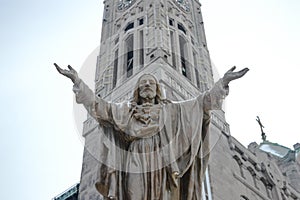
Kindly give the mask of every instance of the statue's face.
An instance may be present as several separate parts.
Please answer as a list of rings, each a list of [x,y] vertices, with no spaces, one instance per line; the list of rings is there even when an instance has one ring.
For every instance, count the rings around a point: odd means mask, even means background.
[[[150,75],[143,75],[140,80],[139,83],[139,96],[143,98],[147,98],[151,99],[155,98],[156,94],[157,86],[156,80]]]

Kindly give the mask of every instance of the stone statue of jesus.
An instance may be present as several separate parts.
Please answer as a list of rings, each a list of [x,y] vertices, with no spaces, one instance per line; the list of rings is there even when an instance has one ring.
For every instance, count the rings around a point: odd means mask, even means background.
[[[74,84],[73,88],[77,103],[83,104],[89,113],[99,124],[100,133],[99,135],[101,143],[99,147],[100,159],[97,177],[96,188],[105,199],[134,200],[201,200],[201,185],[209,156],[208,145],[209,110],[221,109],[223,100],[229,92],[229,82],[243,76],[248,72],[248,68],[234,73],[235,67],[231,68],[210,90],[192,99],[181,102],[174,102],[163,98],[160,85],[155,76],[148,74],[142,75],[138,80],[133,93],[133,98],[129,101],[118,103],[108,102],[101,98],[96,96],[78,76],[77,72],[69,65],[67,70],[61,69],[58,65],[54,64],[59,73],[71,79]]]

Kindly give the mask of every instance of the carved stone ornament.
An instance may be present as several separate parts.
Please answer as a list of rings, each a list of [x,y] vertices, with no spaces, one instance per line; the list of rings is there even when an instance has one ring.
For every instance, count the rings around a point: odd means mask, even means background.
[[[186,12],[190,12],[190,5],[188,1],[189,0],[174,0],[177,6],[181,8],[179,9],[181,9]]]
[[[119,7],[117,7],[119,11],[121,11],[125,10],[131,6],[136,0],[119,0],[118,5],[117,6]]]
[[[284,185],[282,180],[284,180],[283,177],[283,176],[280,170],[277,166],[277,165],[272,162],[268,161],[262,163],[262,171],[263,169],[265,173],[268,181],[273,185],[277,185],[280,188],[282,188]]]

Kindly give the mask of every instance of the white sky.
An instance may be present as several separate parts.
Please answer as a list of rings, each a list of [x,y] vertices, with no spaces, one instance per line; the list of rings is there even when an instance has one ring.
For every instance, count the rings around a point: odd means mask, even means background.
[[[0,17],[1,29],[0,33],[1,53],[0,67],[1,115],[1,130],[0,153],[2,160],[0,168],[1,174],[1,199],[32,200],[50,199],[75,183],[79,182],[81,169],[83,147],[73,119],[73,98],[71,82],[57,74],[52,64],[56,62],[62,66],[70,64],[78,70],[88,56],[100,44],[101,22],[103,5],[101,1],[57,0],[48,1],[42,0],[12,1],[0,0]],[[300,109],[298,102],[300,81],[299,75],[300,69],[299,49],[300,43],[300,0],[294,0],[226,0],[201,0],[208,45],[213,62],[221,75],[234,64],[240,69],[247,66],[251,69],[245,77],[230,84],[230,92],[225,105],[226,118],[231,128],[231,134],[245,145],[253,141],[260,142],[260,130],[255,119],[258,114],[266,128],[267,139],[291,148],[296,142],[300,142],[298,124]]]

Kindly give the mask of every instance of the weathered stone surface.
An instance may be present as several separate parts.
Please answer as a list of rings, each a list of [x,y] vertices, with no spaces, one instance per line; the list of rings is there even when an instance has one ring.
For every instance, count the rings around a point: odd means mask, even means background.
[[[212,150],[208,168],[210,177],[210,182],[212,193],[212,199],[217,200],[240,199],[263,199],[270,200],[295,199],[300,198],[299,187],[300,180],[299,165],[296,161],[296,157],[293,157],[295,151],[291,150],[285,157],[281,158],[269,152],[266,152],[260,149],[262,144],[252,143],[249,145],[248,149],[239,143],[236,139],[229,135],[216,131],[211,131],[213,138],[218,138],[218,142]],[[268,143],[269,145],[273,145],[273,143]]]
[[[212,69],[206,42],[202,16],[199,2],[195,0],[190,1],[189,11],[175,0],[156,1],[148,1],[136,0],[118,10],[119,0],[104,1],[105,7],[102,29],[101,46],[98,58],[95,79],[95,93],[107,100],[117,102],[128,100],[132,95],[133,86],[142,73],[152,73],[157,77],[167,98],[173,100],[181,100],[190,99],[199,95],[199,90],[203,92],[213,86],[213,78]],[[210,137],[211,158],[202,191],[204,199],[224,200],[247,199],[300,199],[297,174],[299,170],[299,149],[295,153],[295,163],[292,159],[281,162],[275,157],[260,150],[258,145],[254,145],[248,150],[230,135],[229,126],[226,122],[222,111],[218,112],[212,111],[211,116]],[[85,147],[80,185],[80,200],[102,199],[94,185],[97,180],[98,160],[99,153],[98,149],[100,141],[97,122],[90,117],[84,124]],[[277,166],[282,173],[279,180],[274,180],[271,175],[278,174]],[[134,52],[131,58],[129,52]],[[134,27],[130,28],[132,22]]]

